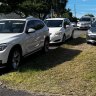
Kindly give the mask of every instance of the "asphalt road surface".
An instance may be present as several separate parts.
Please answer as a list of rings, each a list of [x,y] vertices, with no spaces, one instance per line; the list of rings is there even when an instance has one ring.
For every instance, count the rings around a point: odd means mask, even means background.
[[[44,95],[35,93],[30,93],[23,91],[10,89],[7,88],[5,84],[4,86],[0,81],[0,96],[49,96],[49,95],[42,94]],[[74,38],[78,38],[81,34],[86,34],[86,31],[82,30],[75,30],[74,34]],[[57,46],[52,46],[51,45],[50,50],[53,50],[59,47]],[[55,96],[56,95],[52,95],[50,96]],[[0,70],[1,70],[1,69],[0,68]],[[6,74],[6,73],[5,72],[5,74]],[[1,76],[2,76],[2,75],[1,74]]]
[[[81,35],[86,34],[87,30],[75,30],[74,33],[74,38],[77,38]]]

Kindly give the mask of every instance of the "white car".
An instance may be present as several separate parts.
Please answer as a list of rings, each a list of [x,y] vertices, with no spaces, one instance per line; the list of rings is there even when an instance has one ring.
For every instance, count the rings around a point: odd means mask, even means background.
[[[49,30],[45,23],[42,20],[30,17],[29,18],[23,19],[1,19],[0,22],[0,68],[2,68],[6,66],[6,64],[9,68],[10,67],[14,69],[17,69],[21,61],[21,58],[24,57],[25,57],[41,49],[43,49],[44,52],[48,52],[49,44]]]
[[[50,38],[50,43],[57,43],[66,42],[64,41],[70,38],[73,37],[74,31],[74,29],[70,22],[70,20],[66,18],[48,18],[50,19],[46,19],[45,22],[49,28]]]

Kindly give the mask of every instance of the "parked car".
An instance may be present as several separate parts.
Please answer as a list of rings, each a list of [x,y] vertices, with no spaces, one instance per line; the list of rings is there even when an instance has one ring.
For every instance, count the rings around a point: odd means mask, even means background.
[[[73,27],[77,27],[77,26],[76,22],[71,22],[71,24]]]
[[[80,29],[89,29],[90,28],[93,21],[92,17],[88,16],[83,16],[83,18],[82,16],[77,24],[77,28]]]
[[[71,24],[69,19],[65,18],[48,18],[50,19],[46,19],[45,22],[49,28],[50,38],[50,43],[57,43],[66,42],[64,41],[70,38],[73,38],[74,30],[73,26]]]
[[[24,57],[25,57],[35,52],[36,52],[41,49],[45,52],[48,52],[49,44],[49,33],[48,28],[44,22],[42,20],[34,18],[28,17],[30,18],[22,19],[1,19],[0,22],[0,68],[2,68],[6,66],[6,65],[11,68],[16,69],[17,69],[19,65],[21,62],[21,58]]]
[[[92,17],[92,22],[96,21],[96,17]]]
[[[86,37],[87,43],[96,43],[96,21],[92,23],[91,27],[87,32]]]

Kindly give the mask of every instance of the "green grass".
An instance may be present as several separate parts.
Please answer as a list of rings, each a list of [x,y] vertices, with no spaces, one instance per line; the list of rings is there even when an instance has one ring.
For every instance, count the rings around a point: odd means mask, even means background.
[[[25,59],[23,63],[24,63],[17,71],[4,74],[5,75],[0,76],[0,81],[6,84],[7,84],[8,87],[13,88],[18,88],[22,90],[26,90],[32,92],[43,92],[48,93],[59,94],[69,96],[96,96],[96,51],[96,46],[86,44],[85,38],[83,37],[82,37],[69,41],[67,41],[66,44],[61,45],[60,47],[54,50],[50,50],[48,54],[42,54],[39,52]]]

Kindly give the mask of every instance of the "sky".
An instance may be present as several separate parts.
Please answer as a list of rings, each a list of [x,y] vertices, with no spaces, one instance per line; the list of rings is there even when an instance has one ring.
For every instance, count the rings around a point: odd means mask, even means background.
[[[79,18],[86,14],[94,14],[92,15],[96,16],[96,0],[68,0],[68,2],[66,8],[70,8],[72,13],[73,13],[73,16],[75,16]],[[76,15],[75,13],[76,11]],[[74,6],[75,6],[75,7],[74,8]]]

